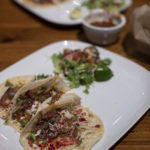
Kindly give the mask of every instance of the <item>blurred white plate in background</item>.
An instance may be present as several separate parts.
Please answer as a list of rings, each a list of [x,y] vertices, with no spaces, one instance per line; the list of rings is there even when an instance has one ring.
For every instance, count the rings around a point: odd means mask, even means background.
[[[73,0],[69,2],[66,2],[56,6],[44,7],[36,7],[28,3],[24,3],[24,0],[14,0],[15,2],[27,10],[41,18],[49,22],[56,23],[54,24],[67,25],[76,25],[81,24],[82,18],[86,14],[90,11],[87,8],[83,7],[81,7],[81,2],[82,4],[83,0]],[[70,19],[69,15],[72,10],[78,7],[82,8],[81,9],[82,14],[80,18],[75,20]],[[132,0],[125,0],[126,3],[125,6],[120,9],[119,10],[119,11],[123,11],[127,9],[132,3]]]

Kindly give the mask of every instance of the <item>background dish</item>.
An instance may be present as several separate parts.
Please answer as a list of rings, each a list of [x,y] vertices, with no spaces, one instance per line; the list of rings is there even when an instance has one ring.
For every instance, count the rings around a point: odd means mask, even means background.
[[[147,70],[140,66],[120,56],[106,50],[102,48],[98,47],[102,59],[108,57],[112,59],[112,63],[110,67],[114,73],[114,77],[107,82],[95,83],[91,86],[89,95],[85,95],[83,92],[83,87],[72,90],[77,93],[82,99],[82,104],[85,106],[90,107],[91,110],[99,116],[100,116],[104,123],[105,131],[104,135],[101,141],[96,144],[93,150],[98,150],[100,149],[105,150],[109,148],[120,139],[120,137],[124,135],[150,107],[150,103],[149,99],[150,95],[149,91],[150,85],[150,74]],[[86,43],[74,41],[62,41],[45,47],[14,64],[1,72],[0,77],[0,83],[6,79],[13,76],[20,75],[30,74],[53,73],[53,66],[50,56],[61,51],[65,48],[83,48],[91,44]],[[3,125],[3,120],[0,120],[0,144],[2,149],[7,150],[12,149],[19,150],[23,149],[19,143],[19,134],[14,132],[13,128]]]
[[[81,24],[82,17],[88,13],[90,11],[85,8],[81,7],[81,10],[82,14],[81,18],[74,20],[70,19],[69,15],[72,10],[77,7],[80,7],[83,0],[72,0],[72,2],[68,2],[61,4],[57,6],[47,7],[33,7],[32,5],[26,4],[22,1],[24,0],[14,0],[14,2],[15,2],[32,13],[45,20],[49,22],[56,23],[54,24],[67,25],[76,25]],[[126,5],[118,11],[123,11],[127,9],[132,3],[132,0],[124,0],[126,1]]]

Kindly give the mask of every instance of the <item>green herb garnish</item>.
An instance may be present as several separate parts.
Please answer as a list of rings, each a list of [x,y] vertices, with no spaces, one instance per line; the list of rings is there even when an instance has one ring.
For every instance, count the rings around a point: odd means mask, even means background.
[[[21,124],[22,128],[24,128],[28,122],[28,120],[23,119],[18,122]]]
[[[34,133],[32,133],[26,138],[31,139],[34,141],[36,140],[36,137]]]
[[[96,9],[100,8],[110,10],[118,10],[118,9],[123,7],[125,4],[125,0],[121,0],[118,2],[117,0],[117,2],[114,0],[85,0],[82,4],[82,6],[84,6],[88,8],[89,9]]]
[[[77,50],[69,50],[71,49],[64,50],[64,52],[63,53],[55,54],[52,56],[52,60],[55,68],[54,71],[57,74],[62,74],[69,82],[70,89],[71,88],[77,88],[81,86],[81,85],[85,87],[84,93],[88,94],[89,93],[90,85],[95,81],[103,81],[99,75],[100,74],[97,68],[98,68],[99,63],[100,64],[108,68],[108,66],[111,62],[111,60],[107,58],[107,59],[100,60],[99,58],[99,54],[98,50],[94,47],[88,47],[83,50],[83,51],[79,49]],[[105,79],[105,81],[110,79],[110,72],[106,72],[105,75],[107,76]],[[97,71],[96,73],[94,72]]]
[[[90,86],[91,85],[87,84],[85,89],[84,92],[84,93],[89,94],[89,90]]]
[[[8,87],[12,87],[14,85],[9,81],[8,80],[5,82],[5,86]]]
[[[34,77],[36,78],[33,80],[38,80],[48,78],[49,75],[41,74],[38,75]]]
[[[9,122],[8,121],[8,116],[5,120],[5,123]]]
[[[72,107],[71,106],[67,106],[67,110],[71,113],[72,111]]]
[[[76,119],[76,115],[74,113],[71,119],[73,121],[77,120]]]
[[[19,101],[24,99],[23,96],[20,95],[16,100]]]
[[[77,146],[80,146],[82,142],[82,140],[81,138],[78,142]]]

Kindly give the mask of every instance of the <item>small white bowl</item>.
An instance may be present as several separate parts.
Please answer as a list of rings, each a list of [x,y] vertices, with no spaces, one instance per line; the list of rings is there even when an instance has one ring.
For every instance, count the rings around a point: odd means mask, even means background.
[[[89,40],[94,43],[100,45],[105,45],[114,43],[118,38],[122,29],[124,26],[126,22],[126,18],[122,15],[118,13],[112,13],[112,12],[99,9],[98,10],[94,10],[85,16],[82,21],[83,27],[86,35]],[[118,22],[115,26],[111,27],[97,27],[93,25],[91,25],[91,22],[95,21],[99,21],[97,20],[102,19],[102,17],[105,18],[109,17],[113,17],[114,19],[114,20],[118,18]]]

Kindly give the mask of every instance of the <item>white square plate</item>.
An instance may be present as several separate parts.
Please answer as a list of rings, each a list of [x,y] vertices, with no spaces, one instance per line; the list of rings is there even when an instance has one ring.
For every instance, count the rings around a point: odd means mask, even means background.
[[[114,76],[109,81],[105,82],[95,83],[91,86],[89,95],[84,94],[83,91],[84,87],[82,87],[72,90],[76,93],[82,98],[82,104],[87,107],[88,107],[102,119],[104,124],[105,130],[103,138],[94,146],[92,150],[106,150],[109,148],[121,138],[137,121],[150,107],[150,91],[149,93],[150,85],[150,74],[147,70],[140,66],[120,56],[99,47],[97,47],[100,53],[100,58],[108,58],[108,57],[112,59],[112,63],[110,66],[114,73]],[[50,58],[53,54],[61,52],[66,48],[71,48],[76,49],[80,48],[82,49],[90,44],[85,43],[76,41],[62,41],[47,46],[32,54],[16,63],[4,70],[0,74],[0,83],[7,79],[7,78],[19,75],[37,74],[41,74],[43,73],[48,74],[52,74],[54,68],[52,62]],[[0,120],[0,149],[5,150],[21,150],[23,149],[19,142],[19,133],[15,133],[11,127],[3,125],[3,120]]]
[[[25,3],[24,0],[14,0],[17,4],[21,6],[32,13],[45,20],[49,22],[56,23],[54,24],[67,25],[76,25],[81,24],[82,20],[82,16],[83,17],[90,11],[86,8],[81,6],[81,5],[84,0],[70,0],[70,2],[66,2],[56,6],[36,7],[28,3]],[[69,15],[70,13],[74,8],[81,8],[81,9],[82,14],[80,18],[75,20],[70,19]],[[126,5],[119,10],[119,11],[123,11],[127,9],[132,3],[132,0],[125,0]]]

